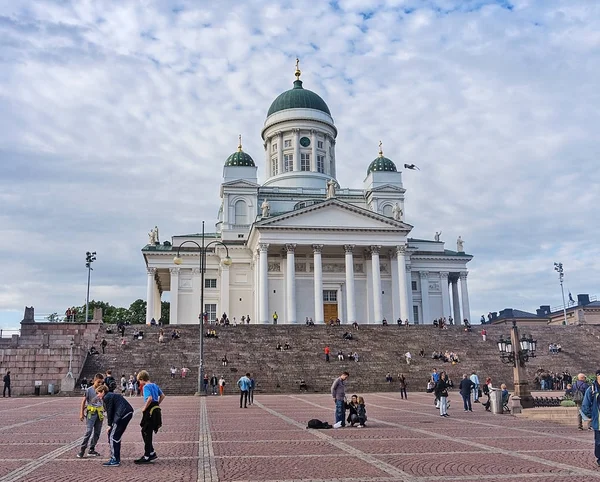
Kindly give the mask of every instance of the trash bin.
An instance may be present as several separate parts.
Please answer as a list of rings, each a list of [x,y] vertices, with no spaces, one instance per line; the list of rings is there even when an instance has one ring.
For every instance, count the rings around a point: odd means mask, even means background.
[[[50,383],[48,385],[48,394],[50,395],[54,395],[54,384]]]
[[[35,386],[34,388],[34,392],[35,396],[40,396],[40,386]]]
[[[491,410],[493,414],[503,414],[502,405],[502,391],[498,389],[491,389],[490,394]]]

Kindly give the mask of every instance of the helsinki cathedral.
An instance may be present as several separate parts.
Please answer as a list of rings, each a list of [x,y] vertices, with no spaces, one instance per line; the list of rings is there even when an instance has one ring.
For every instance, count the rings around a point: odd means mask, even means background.
[[[411,239],[410,214],[404,211],[405,192],[401,172],[380,146],[378,156],[365,166],[362,190],[340,186],[336,180],[336,126],[328,105],[318,94],[304,87],[297,62],[292,88],[278,95],[270,105],[261,132],[265,153],[258,163],[242,148],[241,139],[236,151],[224,159],[217,224],[213,232],[172,236],[171,242],[159,243],[157,227],[150,232],[150,242],[142,250],[147,269],[147,322],[160,319],[160,303],[163,292],[170,291],[170,324],[197,324],[203,295],[204,311],[211,321],[226,313],[232,323],[250,315],[251,323],[303,324],[308,317],[318,324],[339,318],[342,323],[381,324],[385,318],[389,323],[408,319],[411,324],[430,324],[437,318],[470,319],[466,264],[473,258],[464,252],[462,238],[458,238],[456,251],[446,249],[439,232],[433,240]],[[259,183],[259,165],[264,181]]]

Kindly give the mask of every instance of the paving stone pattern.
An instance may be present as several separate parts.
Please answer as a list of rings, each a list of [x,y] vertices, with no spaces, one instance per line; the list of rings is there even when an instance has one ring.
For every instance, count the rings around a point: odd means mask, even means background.
[[[401,400],[397,393],[373,393],[365,395],[368,415],[368,427],[321,430],[306,430],[306,422],[313,418],[333,422],[334,403],[330,396],[322,394],[283,395],[256,395],[254,405],[240,409],[238,396],[209,396],[205,398],[168,396],[163,405],[163,428],[155,437],[155,445],[159,458],[150,466],[136,466],[132,461],[143,453],[139,424],[142,398],[136,397],[129,399],[137,411],[123,438],[122,465],[116,468],[101,467],[109,452],[104,428],[97,449],[104,457],[79,459],[75,458],[84,430],[84,424],[78,420],[79,398],[22,398],[0,399],[0,482],[33,481],[63,482],[85,480],[89,482],[117,479],[132,482],[152,480],[161,481],[310,481],[367,482],[416,481],[514,481],[571,482],[600,480],[600,472],[593,455],[593,433],[550,423],[487,413],[480,405],[474,405],[474,413],[463,413],[456,393],[451,393],[450,419],[441,418],[432,403],[431,395],[409,392],[410,400]],[[358,387],[358,383],[350,381],[347,392],[351,395]]]

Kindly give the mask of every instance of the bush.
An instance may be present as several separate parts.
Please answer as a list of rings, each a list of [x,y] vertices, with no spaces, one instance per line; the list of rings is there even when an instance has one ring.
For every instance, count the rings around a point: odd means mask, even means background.
[[[575,407],[576,405],[576,404],[573,400],[565,399],[560,402],[560,405],[564,407]]]

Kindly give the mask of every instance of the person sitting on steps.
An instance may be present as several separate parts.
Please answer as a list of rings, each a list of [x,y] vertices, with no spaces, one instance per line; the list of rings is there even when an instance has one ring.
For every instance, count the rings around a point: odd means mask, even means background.
[[[289,343],[289,342],[286,341],[283,348],[285,350],[289,350],[291,347]]]
[[[222,361],[222,366],[227,366],[228,362],[227,356],[225,355],[224,355],[221,361]]]
[[[281,343],[278,342],[276,346],[276,350],[279,351],[283,350],[282,349],[282,347]]]
[[[305,390],[303,391],[308,391],[308,387],[304,379],[302,378],[301,377],[299,384],[299,389],[300,391]]]

